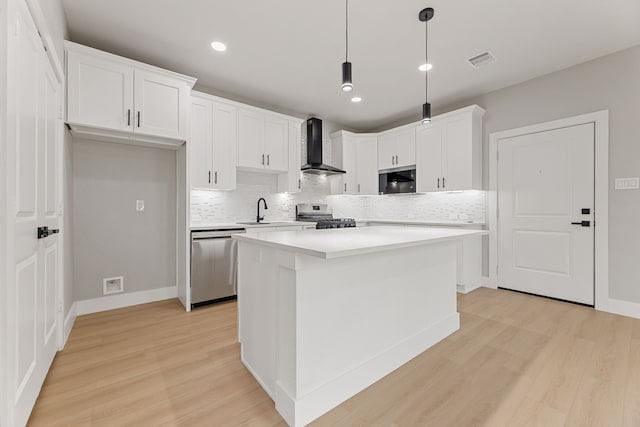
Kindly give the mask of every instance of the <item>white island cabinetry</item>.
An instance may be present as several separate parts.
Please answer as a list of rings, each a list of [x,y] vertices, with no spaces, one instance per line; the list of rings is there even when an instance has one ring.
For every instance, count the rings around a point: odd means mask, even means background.
[[[242,361],[274,401],[276,408],[290,426],[303,426],[335,407],[432,346],[459,328],[459,316],[456,310],[456,240],[487,233],[479,230],[433,229],[411,229],[404,227],[367,227],[360,228],[307,231],[290,231],[234,235],[239,242],[238,269],[239,336]]]

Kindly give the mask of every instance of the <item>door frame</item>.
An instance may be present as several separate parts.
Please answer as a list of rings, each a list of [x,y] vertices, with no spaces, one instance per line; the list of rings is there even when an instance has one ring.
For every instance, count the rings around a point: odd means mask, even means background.
[[[497,288],[498,280],[498,219],[497,215],[498,199],[498,170],[497,166],[498,154],[498,142],[503,139],[584,124],[593,123],[595,128],[594,155],[594,177],[595,181],[594,190],[595,215],[594,222],[594,305],[597,310],[609,311],[608,282],[609,272],[608,233],[608,182],[609,168],[608,164],[609,144],[609,110],[602,110],[595,112],[493,133],[489,135],[489,191],[488,196],[489,228],[490,232],[489,241],[489,287]]]

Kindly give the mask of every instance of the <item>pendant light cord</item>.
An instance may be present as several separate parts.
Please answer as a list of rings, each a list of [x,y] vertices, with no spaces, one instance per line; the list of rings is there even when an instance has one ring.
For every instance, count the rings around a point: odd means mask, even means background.
[[[346,0],[345,3],[345,54],[345,62],[348,62],[348,8],[349,0]]]
[[[429,20],[425,21],[425,102],[428,102],[428,21]]]

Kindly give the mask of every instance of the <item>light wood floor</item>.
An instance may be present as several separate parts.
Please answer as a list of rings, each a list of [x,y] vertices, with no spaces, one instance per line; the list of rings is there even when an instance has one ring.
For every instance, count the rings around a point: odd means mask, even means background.
[[[584,307],[503,291],[481,289],[458,297],[462,329],[314,422],[315,426],[640,426],[640,320],[606,314]],[[235,302],[200,309],[187,314],[175,300],[78,317],[65,350],[57,355],[28,425],[35,426],[285,426],[269,398],[239,361]]]

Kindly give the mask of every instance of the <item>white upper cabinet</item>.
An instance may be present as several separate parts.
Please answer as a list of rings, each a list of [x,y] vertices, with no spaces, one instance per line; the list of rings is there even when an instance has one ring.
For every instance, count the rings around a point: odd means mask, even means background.
[[[383,132],[378,135],[378,169],[381,170],[407,167],[415,165],[416,136],[414,125],[409,125],[401,128]]]
[[[344,131],[340,131],[331,135],[332,141],[332,163],[337,167],[341,168],[347,172],[342,177],[342,185],[336,193],[340,194],[369,195],[378,194],[378,143],[377,136],[372,134],[356,134]]]
[[[279,117],[271,116],[258,110],[239,109],[238,138],[238,166],[242,168],[260,170],[280,173],[288,171],[289,141],[289,135],[288,121]]]
[[[475,105],[434,117],[431,123],[417,128],[416,156],[416,165],[417,191],[422,192],[482,189],[482,118],[485,111],[479,107]]]
[[[131,67],[97,57],[84,55],[73,51],[67,51],[68,106],[67,119],[70,123],[85,124],[107,129],[128,130],[133,131],[134,93],[134,71]]]
[[[237,110],[235,106],[219,102],[205,95],[192,96],[191,109],[190,131],[187,143],[190,155],[190,171],[191,187],[198,189],[236,189],[236,155],[237,133]]]
[[[187,129],[190,92],[195,79],[70,42],[65,42],[67,61],[67,122],[75,134],[90,135],[101,139],[144,144],[157,144],[167,146],[179,146],[187,137]]]
[[[302,141],[301,126],[302,122],[298,120],[294,121],[290,120],[288,123],[288,151],[288,173],[278,175],[278,192],[296,193],[301,191],[301,181],[302,175],[301,168],[302,164],[301,155],[301,145]]]

